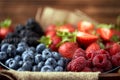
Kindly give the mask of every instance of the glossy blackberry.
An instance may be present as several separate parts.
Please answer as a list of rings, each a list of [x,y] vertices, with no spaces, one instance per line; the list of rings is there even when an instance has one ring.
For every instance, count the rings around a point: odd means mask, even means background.
[[[44,33],[44,32],[41,26],[32,18],[28,19],[28,20],[26,24],[26,29],[30,29],[35,32],[39,34],[39,36],[43,35]]]
[[[1,43],[2,44],[7,43],[16,45],[22,40],[19,38],[10,38],[6,39],[3,39]]]
[[[5,38],[5,39],[14,38],[19,38],[19,35],[17,33],[13,32],[12,32],[8,34],[7,34]]]
[[[21,24],[18,24],[15,28],[15,32],[18,33],[19,33],[26,28],[25,27],[25,26]]]
[[[32,36],[36,37],[39,37],[39,35],[31,30],[22,30],[20,33],[20,37],[34,37]]]
[[[40,43],[36,40],[40,39],[35,37],[31,37],[27,38],[29,37],[24,37],[21,41],[25,42],[30,46],[34,46],[34,47],[38,45]]]

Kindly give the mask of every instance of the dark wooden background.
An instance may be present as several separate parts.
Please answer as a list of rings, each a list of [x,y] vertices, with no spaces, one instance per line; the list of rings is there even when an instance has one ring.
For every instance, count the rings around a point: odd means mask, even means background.
[[[116,21],[117,16],[120,15],[120,0],[0,0],[0,20],[2,20],[9,17],[10,18],[12,19],[14,24],[23,23],[29,18],[32,17],[34,17],[36,14],[38,7],[43,7],[48,6],[57,8],[68,9],[79,9],[95,20],[99,22],[106,23],[115,23]]]

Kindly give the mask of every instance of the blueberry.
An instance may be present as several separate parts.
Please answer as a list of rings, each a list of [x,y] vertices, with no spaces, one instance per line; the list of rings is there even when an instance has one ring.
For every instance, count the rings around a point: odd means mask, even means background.
[[[62,66],[63,68],[64,64],[64,60],[60,59],[61,60],[58,60],[57,64],[58,66]]]
[[[32,63],[29,61],[27,61],[23,63],[22,68],[26,71],[30,71],[32,68]]]
[[[28,54],[28,55],[33,56],[35,55],[33,51],[29,50],[27,50],[22,53],[22,58],[24,58],[24,56]]]
[[[61,56],[58,52],[52,52],[53,56],[56,60],[59,60]]]
[[[35,57],[35,62],[37,65],[40,61],[44,60],[42,58],[42,55],[41,54],[37,54]]]
[[[27,48],[28,47],[27,43],[23,42],[19,42],[21,43],[18,43],[18,47],[22,47]]]
[[[40,62],[39,62],[37,66],[38,66],[39,70],[39,72],[44,65],[44,62],[42,61]]]
[[[24,55],[23,60],[23,62],[28,61],[32,62],[33,64],[34,62],[34,56],[29,54],[25,54],[27,55]]]
[[[12,69],[16,69],[14,70],[18,69],[18,65],[17,61],[13,59],[14,60],[10,60],[8,67]]]
[[[25,69],[21,67],[16,71],[25,71]]]
[[[41,68],[41,72],[50,72],[54,71],[53,67],[49,65],[46,65]]]
[[[63,67],[59,66],[57,66],[56,68],[55,66],[55,71],[60,72],[58,71],[63,71]]]
[[[46,48],[46,50],[45,48],[42,52],[42,57],[46,59],[47,59],[53,56],[51,51],[50,50]]]
[[[10,44],[8,47],[7,52],[8,56],[11,57],[16,55],[16,49],[14,45]]]
[[[4,43],[1,47],[1,51],[7,52],[7,49],[9,45],[8,43]]]
[[[23,61],[19,61],[18,64],[20,67],[23,65]]]
[[[13,58],[18,62],[21,60],[21,56],[19,55],[17,55]]]
[[[38,53],[42,53],[42,51],[46,48],[45,44],[41,44],[43,43],[39,44],[36,48],[36,50]]]
[[[39,71],[39,69],[37,65],[35,65],[32,67],[32,71]]]
[[[6,60],[7,58],[7,56],[6,52],[0,52],[0,60],[3,61],[1,60]]]
[[[18,54],[22,54],[25,50],[25,48],[23,47],[17,47],[16,51]]]
[[[54,67],[58,64],[57,63],[55,59],[53,58],[48,58],[45,63],[45,65],[50,65]]]
[[[36,51],[34,47],[29,47],[28,50],[30,50],[34,52]]]
[[[9,64],[13,59],[14,58],[9,58],[9,59],[5,61],[5,65],[8,66]]]

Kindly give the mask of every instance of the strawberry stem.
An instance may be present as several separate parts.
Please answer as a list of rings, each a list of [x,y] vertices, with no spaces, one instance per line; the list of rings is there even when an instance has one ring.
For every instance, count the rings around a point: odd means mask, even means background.
[[[11,19],[7,19],[5,20],[0,22],[0,27],[2,27],[9,28],[12,22]]]

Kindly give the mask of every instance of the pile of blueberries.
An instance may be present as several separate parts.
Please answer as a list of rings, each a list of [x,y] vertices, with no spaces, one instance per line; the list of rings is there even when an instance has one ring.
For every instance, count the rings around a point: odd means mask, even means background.
[[[60,71],[64,71],[65,69],[66,64],[67,66],[68,60],[65,58],[64,58],[57,52],[52,51],[43,44],[42,43],[38,44],[36,48],[34,47],[29,47],[26,42],[22,42],[18,43],[17,47],[16,47],[13,45],[8,43],[4,43],[1,47],[0,52],[0,61],[5,65],[11,69],[17,70],[20,71],[38,71],[45,72]]]
[[[43,44],[38,42],[37,40],[43,35],[44,35],[44,32],[41,27],[35,20],[31,18],[30,20],[29,18],[25,25],[20,24],[15,27],[14,32],[9,33],[2,41],[0,44],[0,62],[2,63],[9,68],[12,69],[20,71],[40,71],[44,72],[51,71],[64,71],[67,64],[69,60],[64,58],[57,52],[52,51]]]

